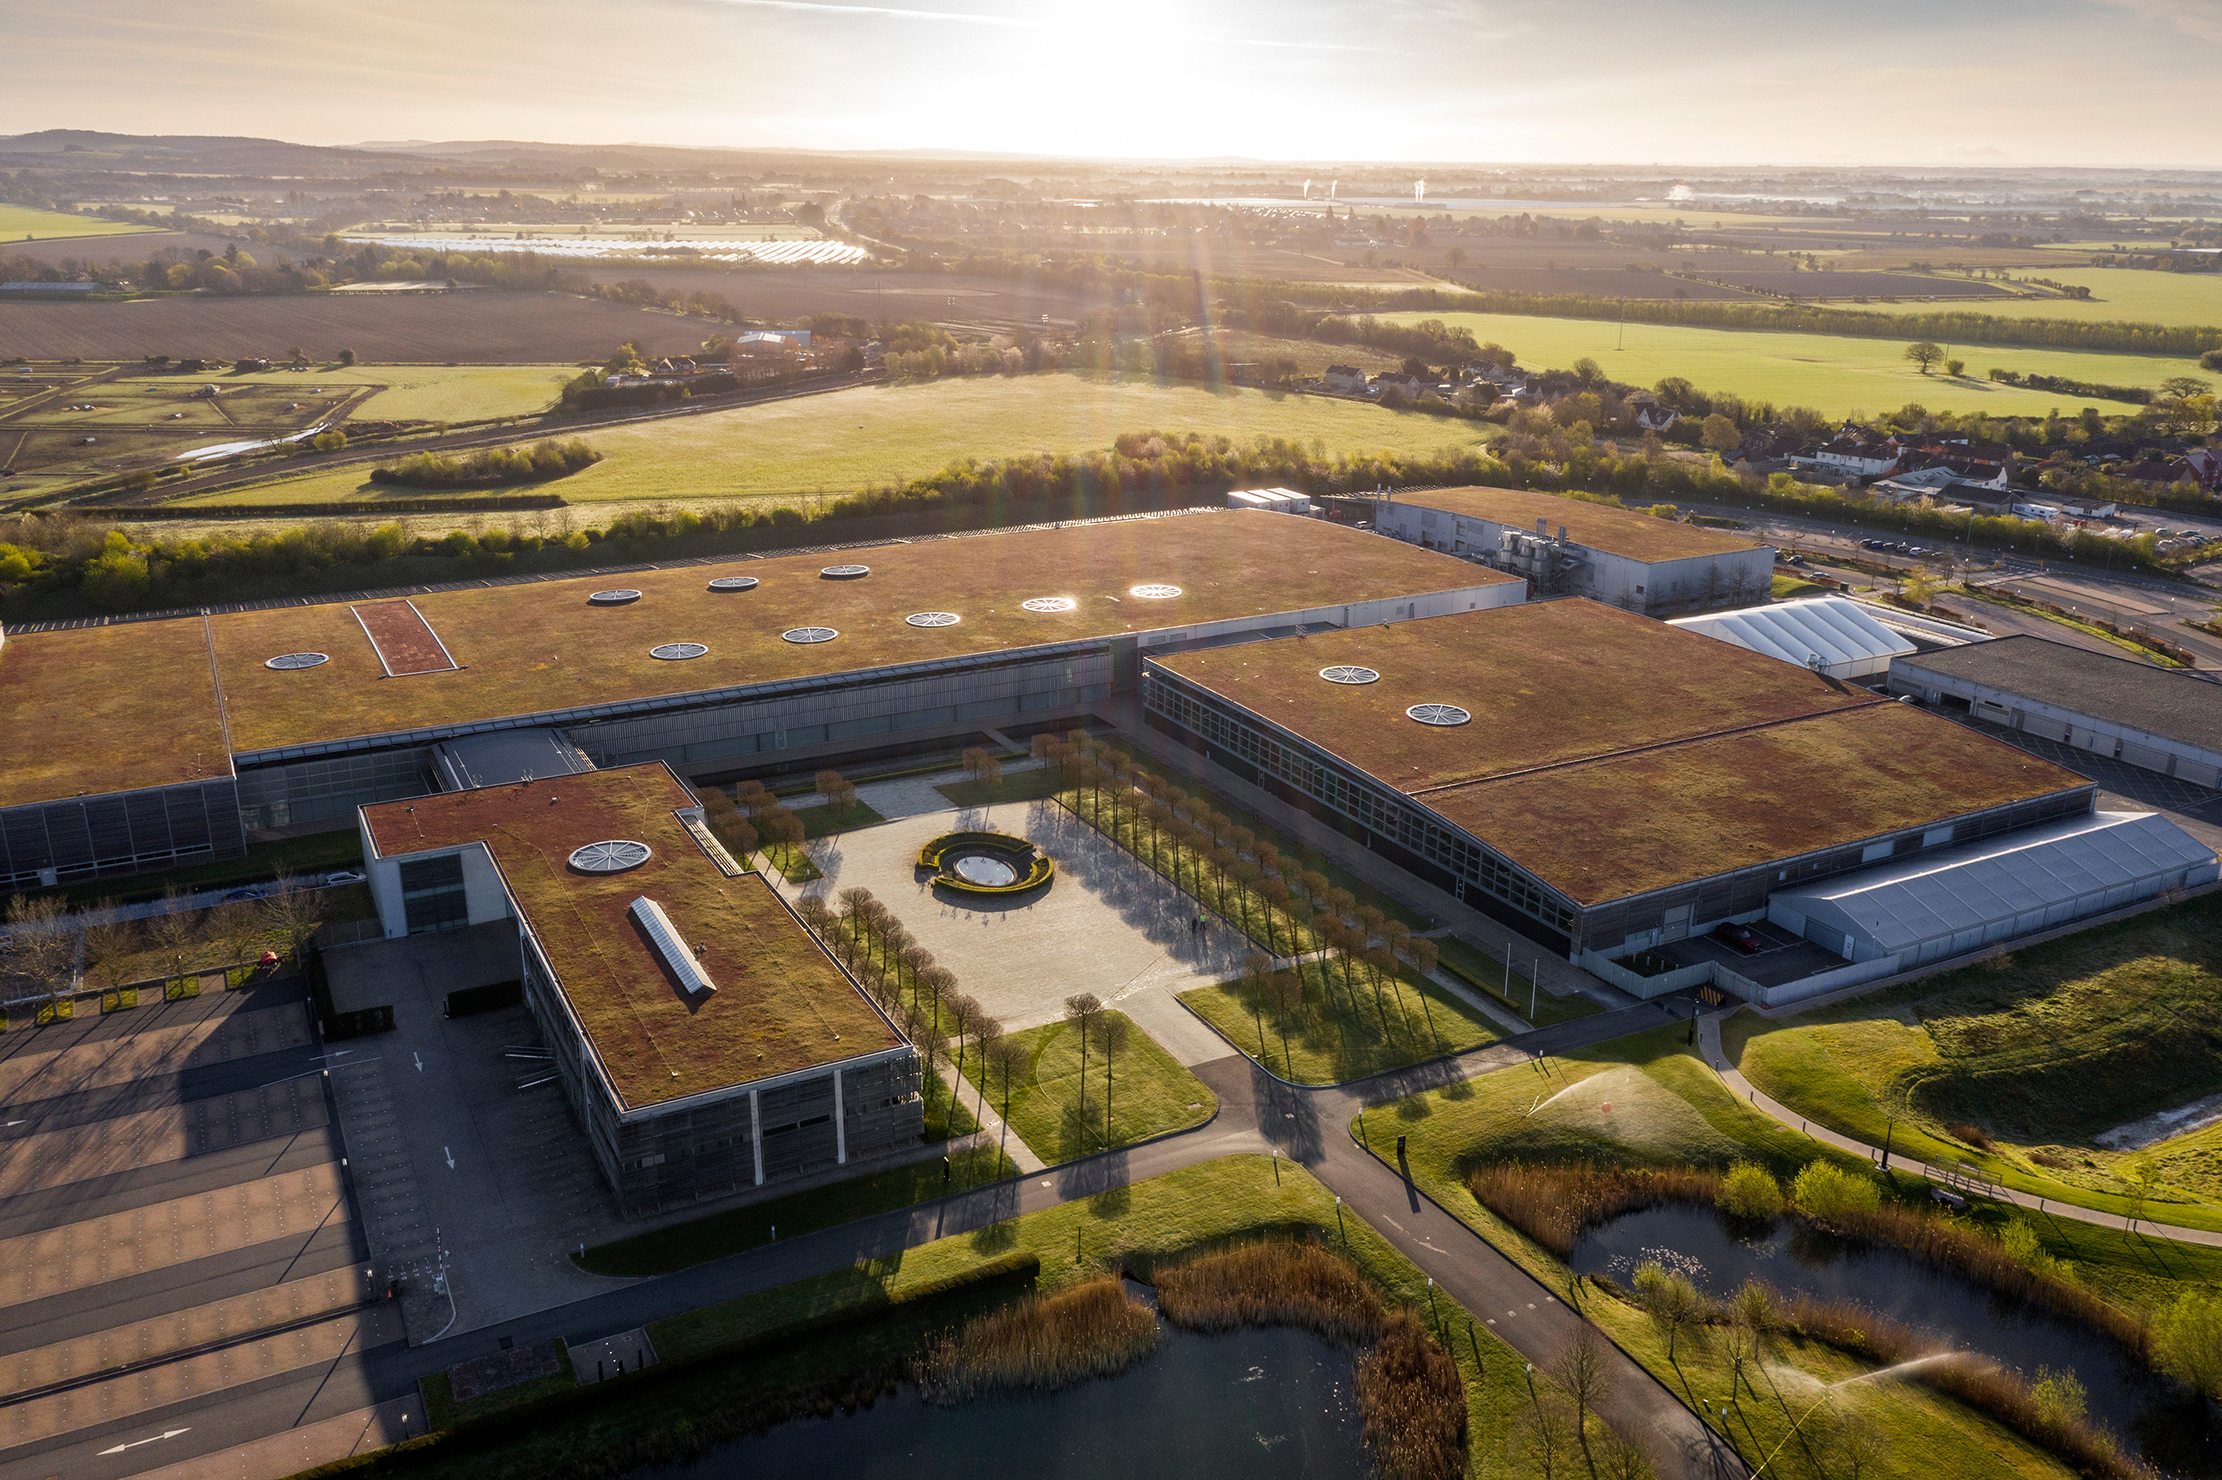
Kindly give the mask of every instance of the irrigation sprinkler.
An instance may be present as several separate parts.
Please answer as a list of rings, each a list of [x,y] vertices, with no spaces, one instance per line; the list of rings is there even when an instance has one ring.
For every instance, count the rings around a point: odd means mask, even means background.
[[[1273,1148],[1272,1153],[1272,1162],[1275,1182],[1277,1189],[1281,1184],[1280,1175],[1278,1167],[1278,1148]]]
[[[1335,1198],[1335,1207],[1338,1224],[1338,1229],[1346,1254],[1348,1250],[1347,1228],[1344,1223],[1342,1210],[1343,1198],[1338,1194]]]
[[[1447,1346],[1447,1341],[1443,1337],[1441,1320],[1435,1299],[1435,1280],[1431,1277],[1427,1278],[1427,1294],[1432,1318],[1436,1327],[1439,1341]]]

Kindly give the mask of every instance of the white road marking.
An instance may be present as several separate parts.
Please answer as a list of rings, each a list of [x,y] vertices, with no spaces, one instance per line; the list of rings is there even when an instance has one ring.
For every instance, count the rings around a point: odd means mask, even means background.
[[[121,1454],[129,1449],[156,1442],[190,1432],[189,1427],[166,1431],[160,1434],[144,1439],[114,1446],[99,1453],[103,1456]]]
[[[421,1061],[421,1057],[417,1053],[413,1051],[412,1056],[418,1071],[422,1072],[424,1067]]]
[[[457,1167],[450,1148],[443,1146],[443,1151],[448,1167],[452,1171]]]

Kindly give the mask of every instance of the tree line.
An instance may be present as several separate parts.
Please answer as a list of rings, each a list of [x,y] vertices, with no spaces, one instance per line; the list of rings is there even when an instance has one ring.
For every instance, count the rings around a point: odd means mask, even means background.
[[[428,452],[410,454],[391,464],[377,466],[370,473],[370,481],[382,484],[426,488],[481,488],[540,481],[562,477],[599,462],[603,456],[579,438],[564,442],[547,439],[528,447],[495,447],[474,451],[461,456]]]

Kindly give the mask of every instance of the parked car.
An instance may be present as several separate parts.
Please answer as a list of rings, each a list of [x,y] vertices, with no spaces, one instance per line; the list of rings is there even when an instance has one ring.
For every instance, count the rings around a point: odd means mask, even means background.
[[[338,871],[326,875],[323,880],[325,886],[343,886],[366,882],[367,875],[357,871]]]
[[[1744,925],[1724,920],[1713,928],[1712,934],[1715,939],[1744,954],[1754,954],[1764,949],[1764,941],[1754,932]]]
[[[250,902],[264,898],[272,891],[268,886],[252,886],[233,890],[222,896],[222,903]]]

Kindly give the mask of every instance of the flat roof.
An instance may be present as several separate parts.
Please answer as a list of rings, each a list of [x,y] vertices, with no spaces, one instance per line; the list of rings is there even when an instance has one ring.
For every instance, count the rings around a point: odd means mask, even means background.
[[[6,636],[0,644],[0,807],[228,777],[232,771],[203,621],[198,617]]]
[[[1131,634],[1364,601],[1492,585],[1513,579],[1443,555],[1320,521],[1222,511],[1107,523],[422,594],[411,600],[457,665],[453,670],[389,678],[353,609],[346,601],[221,615],[211,621],[230,710],[235,751],[248,752]],[[296,650],[328,653],[329,663],[284,672],[265,668],[267,658]],[[682,662],[655,659],[650,649],[672,643],[702,643],[708,653]],[[608,588],[639,589],[631,605],[590,606],[589,593]],[[757,588],[723,594],[706,589],[712,577],[755,576]],[[833,640],[803,644],[782,640],[783,631],[813,627],[836,630]],[[953,625],[912,627],[905,617],[927,611],[957,614]],[[824,579],[822,567],[868,565],[861,579]],[[1023,601],[1065,597],[1070,610],[1027,611]],[[1136,586],[1175,586],[1179,595],[1155,599],[1134,595]]]
[[[1423,619],[1372,628],[1151,658],[1151,663],[1246,708],[1430,809],[1585,906],[2089,785],[2088,780],[1930,713],[1679,628],[1579,598]],[[1469,710],[1471,722],[1442,728],[1407,718],[1407,708],[1441,702]],[[1318,670],[1341,663],[1374,669],[1381,679],[1360,686],[1329,683]]]
[[[1393,502],[1434,509],[1532,532],[1538,519],[1547,520],[1553,539],[1563,523],[1571,541],[1593,549],[1648,563],[1742,552],[1762,547],[1760,542],[1725,531],[1658,518],[1633,510],[1526,490],[1475,486],[1395,493]]]
[[[1939,674],[1993,687],[2203,749],[2222,752],[2222,683],[2029,635],[2016,635],[1894,660],[1893,667]]]
[[[757,873],[727,878],[676,816],[695,801],[664,764],[648,764],[379,804],[361,809],[378,855],[394,857],[482,842],[488,847],[625,1109],[635,1109],[900,1046],[904,1041]],[[642,895],[657,902],[692,946],[718,990],[692,999],[680,989],[627,909]],[[624,839],[648,844],[648,862],[621,873],[595,875],[569,867],[569,854],[588,843]]]
[[[1863,689],[1587,599],[1578,598],[1157,657],[1153,663],[1274,721],[1392,787],[1409,793],[1782,719],[1886,701]],[[1474,716],[1467,725],[1441,729],[1406,718],[1410,706],[1454,704]],[[1358,665],[1380,673],[1379,681],[1358,686],[1321,679],[1321,668]]]

